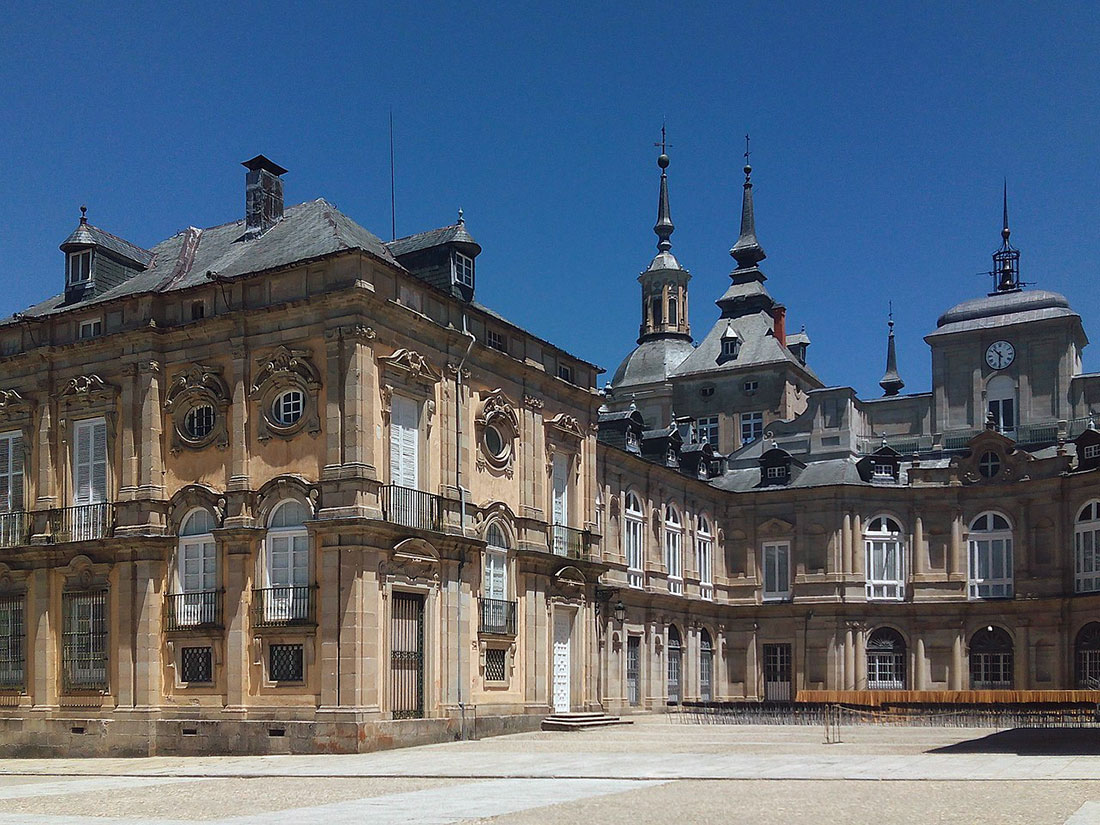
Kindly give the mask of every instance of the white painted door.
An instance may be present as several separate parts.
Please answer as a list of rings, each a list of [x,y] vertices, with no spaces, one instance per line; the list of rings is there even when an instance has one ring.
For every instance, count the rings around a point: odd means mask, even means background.
[[[391,483],[411,489],[418,489],[419,449],[418,403],[410,399],[394,395],[391,404],[391,439],[390,450],[391,472]]]
[[[565,610],[557,610],[554,615],[553,679],[552,683],[554,712],[559,713],[569,712],[571,708],[571,637],[573,622],[573,613]]]

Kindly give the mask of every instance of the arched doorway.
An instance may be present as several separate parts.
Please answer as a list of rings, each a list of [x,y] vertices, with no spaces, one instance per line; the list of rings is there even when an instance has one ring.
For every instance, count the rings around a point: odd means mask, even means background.
[[[682,642],[680,633],[675,625],[669,625],[668,630],[667,657],[667,691],[669,704],[679,704],[682,699],[681,687],[682,665]]]
[[[973,634],[970,641],[969,654],[971,690],[1013,689],[1013,646],[1011,637],[1003,628],[989,626]]]
[[[713,702],[713,650],[712,639],[707,629],[703,628],[700,633],[699,692],[701,702]]]
[[[890,627],[881,627],[871,633],[866,646],[867,670],[867,688],[871,690],[904,690],[906,686],[906,645],[900,633]]]
[[[1075,684],[1078,689],[1100,690],[1100,622],[1090,622],[1082,627],[1076,636],[1074,648],[1075,654]]]

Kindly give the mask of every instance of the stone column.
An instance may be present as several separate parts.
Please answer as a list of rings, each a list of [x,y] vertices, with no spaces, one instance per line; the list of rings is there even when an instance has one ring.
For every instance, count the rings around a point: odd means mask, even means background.
[[[914,518],[913,541],[913,549],[912,553],[913,563],[913,572],[914,576],[924,576],[927,572],[927,555],[925,549],[924,539],[923,520],[919,515]]]
[[[965,642],[961,628],[956,635],[953,643],[951,672],[949,676],[950,690],[963,690],[968,688],[968,669],[965,654]]]
[[[247,613],[250,601],[254,562],[253,547],[261,533],[257,530],[237,530],[224,537],[225,579],[225,661],[226,711],[243,711],[248,703],[252,641],[249,617]]]
[[[160,591],[162,562],[155,560],[142,560],[133,562],[135,574],[134,600],[135,608],[133,618],[137,623],[135,641],[134,703],[136,708],[151,710],[159,708],[162,702],[162,641],[161,626],[163,595]]]
[[[159,361],[145,360],[138,364],[141,404],[140,439],[134,435],[134,441],[140,443],[140,458],[138,476],[139,497],[161,501],[165,496],[164,475],[164,465],[162,452],[163,416],[160,388],[160,365]],[[123,432],[134,431],[133,421],[128,428],[124,419]]]
[[[964,576],[967,562],[964,547],[962,517],[961,512],[956,510],[952,516],[951,534],[949,550],[948,572],[950,577],[957,579]]]
[[[140,398],[141,391],[138,385],[142,378],[139,364],[131,363],[123,366],[123,379],[121,383],[120,400],[121,414],[116,432],[120,443],[116,445],[109,445],[109,450],[116,447],[121,458],[115,494],[118,501],[132,501],[136,495],[143,446],[137,434],[141,425],[141,413],[134,398]]]
[[[50,569],[38,568],[33,571],[28,580],[28,662],[30,669],[28,684],[34,709],[46,711],[56,708],[58,700],[59,660],[58,655],[61,627],[60,602],[53,610],[54,596],[52,591]]]
[[[852,624],[848,623],[845,629],[843,654],[844,668],[844,683],[842,687],[843,690],[855,690],[856,682],[855,655],[855,649]]]
[[[928,689],[927,679],[928,665],[923,637],[919,636],[916,640],[913,662],[914,679],[912,684],[914,689],[919,691]]]
[[[847,574],[851,573],[854,569],[852,556],[853,552],[852,548],[853,546],[851,526],[851,516],[848,512],[843,515],[842,538],[842,573]]]
[[[340,568],[342,548],[338,545],[338,536],[315,535],[311,537],[313,547],[317,548],[318,598],[317,610],[320,676],[320,704],[324,707],[334,707],[342,704],[341,689],[342,666],[341,657],[342,613],[346,597]]]
[[[325,423],[325,474],[331,473],[340,465],[344,464],[344,428],[346,424],[346,415],[343,406],[344,381],[346,377],[343,332],[343,328],[333,328],[325,331],[325,388],[323,416]]]
[[[49,509],[56,506],[61,495],[55,475],[55,459],[57,452],[54,447],[54,412],[52,403],[48,401],[41,405],[38,420],[37,443],[37,463],[38,467],[36,491],[37,501],[37,509]]]
[[[867,631],[865,627],[861,626],[856,628],[854,635],[855,648],[854,652],[855,660],[855,690],[867,690],[867,667],[866,644]]]
[[[865,557],[861,516],[857,512],[852,519],[852,560],[853,562],[852,571],[858,579],[864,577]]]
[[[231,421],[229,437],[230,441],[230,476],[226,491],[232,493],[245,493],[251,489],[249,461],[251,434],[249,423],[249,378],[250,374],[249,351],[242,343],[232,346],[232,382],[231,386],[232,402],[230,408]],[[250,510],[239,496],[229,496],[228,511],[225,521],[227,527],[252,527],[252,519]]]
[[[761,677],[757,654],[758,641],[756,628],[751,633],[750,642],[746,650],[745,678],[744,683],[744,693],[747,698],[760,698],[760,681]]]
[[[133,560],[116,562],[113,572],[114,576],[108,592],[108,614],[109,618],[108,641],[110,648],[108,656],[108,673],[117,674],[117,678],[108,677],[119,708],[125,710],[131,709],[137,704],[135,692],[136,651],[138,628],[138,613],[137,596],[135,592],[136,578]]]

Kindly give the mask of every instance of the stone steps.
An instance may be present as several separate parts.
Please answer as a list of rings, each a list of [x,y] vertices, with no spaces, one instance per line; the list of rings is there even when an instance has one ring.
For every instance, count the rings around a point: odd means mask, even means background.
[[[579,730],[589,728],[633,724],[633,720],[624,720],[617,716],[612,716],[599,712],[579,712],[575,713],[554,713],[544,719],[541,724],[541,730],[548,731]]]

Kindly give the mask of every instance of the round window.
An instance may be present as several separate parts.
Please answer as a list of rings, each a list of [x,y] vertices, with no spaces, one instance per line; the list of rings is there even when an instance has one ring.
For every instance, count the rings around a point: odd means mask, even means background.
[[[1001,468],[1001,462],[999,457],[996,452],[989,451],[982,454],[979,460],[979,472],[985,478],[992,478],[998,475]]]
[[[193,440],[202,440],[209,436],[213,430],[215,422],[215,411],[212,405],[202,404],[191,408],[185,416],[184,425],[186,435]]]
[[[496,425],[490,424],[484,428],[484,442],[486,449],[493,458],[502,459],[506,456],[507,450],[507,443],[503,435]]]
[[[277,395],[273,403],[272,414],[275,423],[284,427],[291,426],[300,420],[304,411],[304,394],[298,390],[288,390]]]

